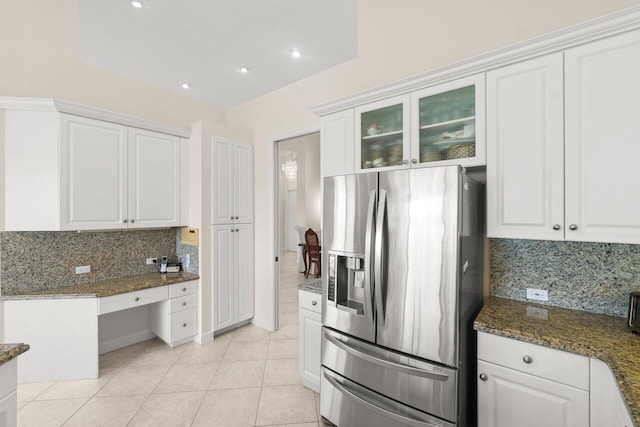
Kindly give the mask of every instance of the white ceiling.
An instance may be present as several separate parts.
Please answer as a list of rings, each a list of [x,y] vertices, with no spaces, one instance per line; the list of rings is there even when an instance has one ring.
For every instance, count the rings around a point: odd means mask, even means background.
[[[356,0],[142,0],[145,6],[139,10],[131,6],[130,0],[79,0],[79,29],[78,56],[81,61],[102,69],[134,78],[166,89],[187,93],[195,98],[223,107],[233,106],[353,58],[357,55]],[[302,58],[291,58],[290,52],[294,47],[302,51]],[[181,82],[188,82],[192,87],[187,91],[180,88]],[[241,66],[249,67],[247,75],[239,72]]]

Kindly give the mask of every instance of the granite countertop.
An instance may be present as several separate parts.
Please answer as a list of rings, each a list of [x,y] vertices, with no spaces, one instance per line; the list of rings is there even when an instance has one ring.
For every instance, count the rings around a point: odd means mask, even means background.
[[[44,290],[16,295],[2,295],[2,299],[43,299],[66,298],[86,298],[105,297],[130,292],[199,279],[200,276],[184,272],[166,273],[165,274],[155,273],[125,277],[96,282]]]
[[[322,278],[317,278],[305,282],[299,285],[299,290],[302,290],[314,293],[321,294],[322,292]]]
[[[626,326],[626,319],[581,311],[500,298],[490,297],[473,324],[476,330],[569,352],[599,359],[608,364],[612,370],[635,423],[640,426],[640,337],[632,333]]]
[[[21,344],[0,344],[0,365],[1,365],[9,361],[23,353],[29,350],[30,346],[29,345],[20,343]]]

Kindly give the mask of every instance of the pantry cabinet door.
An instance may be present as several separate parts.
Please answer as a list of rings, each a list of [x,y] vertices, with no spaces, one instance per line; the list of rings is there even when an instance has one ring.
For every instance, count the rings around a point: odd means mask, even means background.
[[[565,51],[565,108],[566,134],[565,138],[566,160],[566,226],[565,236],[566,240],[626,243],[640,243],[640,199],[637,186],[640,181],[640,170],[638,163],[640,152],[638,121],[640,117],[640,85],[638,81],[640,74],[640,32],[635,31],[579,46]]]
[[[235,323],[253,318],[254,314],[254,250],[253,225],[249,224],[235,224],[234,249],[234,297]]]
[[[489,237],[504,238],[558,240],[564,240],[564,151],[563,94],[563,53],[557,53],[493,70],[487,73],[487,233]]]
[[[223,138],[214,138],[212,148],[212,224],[229,224],[233,223],[235,218],[234,207],[234,142]]]
[[[180,180],[181,176],[180,169],[180,137],[134,128],[129,128],[129,204],[128,213],[129,228],[172,227],[180,225]]]
[[[236,142],[234,148],[233,172],[234,182],[233,202],[234,204],[233,214],[236,223],[252,223],[253,221],[253,159],[253,146],[249,144],[241,143]]]
[[[213,300],[214,320],[213,325],[214,331],[218,331],[232,325],[235,321],[234,316],[234,253],[233,248],[235,233],[235,229],[234,225],[214,225],[212,231]]]
[[[61,113],[60,130],[60,150],[61,228],[67,230],[91,230],[121,228],[126,228],[127,208],[127,128],[120,125]]]

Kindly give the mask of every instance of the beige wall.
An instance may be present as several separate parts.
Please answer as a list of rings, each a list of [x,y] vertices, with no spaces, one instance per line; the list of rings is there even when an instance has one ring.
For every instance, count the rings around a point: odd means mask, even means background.
[[[310,107],[396,80],[443,66],[618,10],[636,4],[634,0],[540,0],[536,1],[502,0],[439,2],[420,0],[360,0],[358,4],[358,58],[347,62],[231,109],[227,112],[228,124],[253,129],[256,159],[267,159],[273,149],[270,141],[279,134],[291,134],[297,130],[319,127],[318,118],[310,111]],[[273,170],[273,161],[255,162],[255,210],[262,213],[256,219],[256,245],[266,248],[272,248],[274,213],[272,191],[269,187]],[[269,324],[274,315],[272,300],[275,273],[271,255],[267,254],[256,262],[256,319],[262,324]]]
[[[82,63],[76,59],[77,43],[77,0],[48,0],[18,1],[0,0],[0,96],[52,97],[174,125],[188,127],[195,121],[204,120],[222,123],[226,120],[225,111],[189,97],[181,92],[161,89],[134,79],[107,72]]]

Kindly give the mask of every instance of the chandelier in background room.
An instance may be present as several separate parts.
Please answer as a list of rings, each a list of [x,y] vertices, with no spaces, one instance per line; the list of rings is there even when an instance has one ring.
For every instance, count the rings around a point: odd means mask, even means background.
[[[296,160],[293,160],[293,154],[291,154],[291,159],[286,161],[282,166],[282,169],[285,175],[289,181],[295,181],[296,179],[298,166]]]

